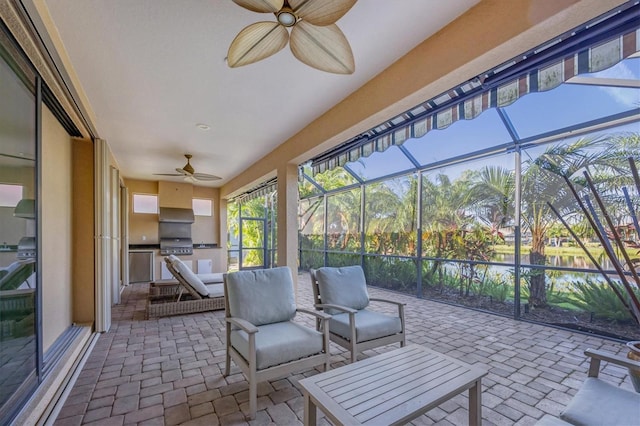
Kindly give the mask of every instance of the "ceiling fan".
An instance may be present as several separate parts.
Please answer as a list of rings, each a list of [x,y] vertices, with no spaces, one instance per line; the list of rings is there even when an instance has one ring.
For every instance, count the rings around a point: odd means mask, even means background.
[[[192,154],[184,154],[187,160],[186,165],[181,168],[176,168],[176,173],[165,174],[161,173],[153,174],[160,176],[184,176],[185,180],[198,181],[210,181],[222,179],[221,177],[209,174],[203,173],[196,173],[193,167],[190,163],[190,159],[192,158]]]
[[[346,38],[335,22],[350,10],[357,0],[232,0],[237,4],[251,11],[262,13],[274,13],[278,22],[257,22],[246,27],[235,37],[228,50],[227,61],[228,65],[233,68],[250,64],[269,57],[284,48],[288,41],[293,55],[303,63],[323,71],[340,74],[352,74],[355,69],[353,54]],[[291,27],[291,34],[286,30]]]

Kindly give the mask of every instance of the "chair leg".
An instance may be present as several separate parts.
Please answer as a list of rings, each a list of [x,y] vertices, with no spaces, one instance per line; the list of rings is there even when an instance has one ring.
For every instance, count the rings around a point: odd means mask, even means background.
[[[357,360],[357,345],[354,340],[353,342],[352,340],[351,349],[351,363],[355,363]]]
[[[254,374],[249,380],[249,412],[250,410],[249,416],[251,420],[256,419],[257,405],[257,381]]]
[[[227,348],[226,354],[225,367],[225,371],[224,375],[225,377],[230,375],[230,364],[231,360],[229,351]]]

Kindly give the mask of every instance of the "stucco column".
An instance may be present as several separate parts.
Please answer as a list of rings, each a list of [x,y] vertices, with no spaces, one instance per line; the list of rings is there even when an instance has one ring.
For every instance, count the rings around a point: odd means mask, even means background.
[[[294,164],[285,164],[277,168],[277,262],[278,266],[288,266],[291,268],[296,290],[297,292],[297,278],[298,262],[297,258],[298,230],[297,218],[298,214],[298,167]]]
[[[227,242],[228,238],[227,219],[228,219],[227,212],[227,200],[220,197],[218,192],[216,196],[216,200],[218,204],[218,220],[215,225],[219,231],[218,235],[219,235],[218,245],[220,248],[220,252],[219,261],[221,265],[220,271],[227,271],[229,267],[228,263]]]

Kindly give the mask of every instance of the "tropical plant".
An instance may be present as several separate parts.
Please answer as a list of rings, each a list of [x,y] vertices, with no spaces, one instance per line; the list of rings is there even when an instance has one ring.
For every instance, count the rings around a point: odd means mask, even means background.
[[[621,238],[620,226],[613,221],[603,198],[599,192],[596,183],[586,170],[583,175],[591,195],[595,200],[599,209],[599,213],[591,204],[587,195],[583,199],[569,178],[565,177],[566,184],[585,217],[600,241],[621,282],[621,287],[614,282],[595,259],[588,249],[575,235],[558,209],[550,203],[547,204],[558,218],[572,234],[579,244],[601,273],[609,287],[636,323],[640,325],[640,298],[637,293],[640,288],[640,226],[636,208],[625,186],[621,191],[627,200],[628,216],[632,226],[626,227],[629,231],[626,241]],[[628,157],[628,162],[638,195],[640,195],[640,177],[633,157]]]
[[[337,193],[327,198],[327,246],[330,250],[351,251],[356,251],[360,250],[360,220],[361,212],[360,208],[361,202],[361,189],[358,188]]]
[[[384,254],[415,255],[417,240],[417,179],[413,177],[395,178],[382,182],[367,185],[365,197],[366,201],[365,212],[365,251],[369,253]]]
[[[618,296],[618,294],[625,294],[625,290],[623,285],[614,281],[612,285],[616,287],[616,292],[610,285],[590,279],[583,282],[573,282],[574,294],[573,304],[588,312],[592,312],[597,317],[618,321],[628,321],[633,319],[628,310]],[[635,289],[636,297],[640,298],[640,291]],[[626,299],[627,305],[631,302],[629,298]]]
[[[584,170],[593,169],[603,173],[615,169],[616,165],[610,163],[611,153],[611,140],[606,138],[581,138],[568,145],[554,145],[546,149],[544,153],[536,158],[526,162],[522,180],[522,219],[524,228],[531,234],[531,248],[529,254],[529,262],[533,265],[546,265],[545,249],[548,232],[557,219],[547,203],[552,202],[562,210],[565,216],[573,215],[576,211],[576,206],[565,184],[565,178],[575,181],[578,192],[583,190],[583,180],[579,173]],[[538,269],[531,275],[529,283],[529,303],[533,308],[547,305],[544,269]]]
[[[415,261],[411,259],[383,256],[367,256],[365,260],[364,268],[368,283],[377,286],[407,293],[415,294],[417,277]]]

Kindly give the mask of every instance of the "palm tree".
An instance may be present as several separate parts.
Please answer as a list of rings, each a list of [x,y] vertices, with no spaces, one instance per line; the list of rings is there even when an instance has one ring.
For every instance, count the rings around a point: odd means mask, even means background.
[[[424,255],[438,259],[452,256],[457,249],[455,237],[467,226],[471,224],[472,218],[468,210],[473,193],[470,189],[471,185],[469,173],[465,172],[461,177],[452,182],[448,175],[438,174],[432,182],[425,177],[423,181],[423,249]],[[438,282],[442,283],[442,261],[434,260],[426,274],[427,279],[438,272],[440,276]]]
[[[501,230],[505,228],[511,224],[514,218],[515,175],[514,172],[505,168],[496,166],[485,166],[474,178],[475,182],[472,187],[472,191],[474,199],[473,203],[476,207],[479,220],[490,226],[492,235],[497,236],[501,235]]]
[[[365,239],[368,251],[383,254],[395,254],[416,255],[415,249],[417,238],[417,180],[414,176],[406,178],[396,178],[370,185],[366,188]]]
[[[547,201],[553,203],[558,209],[568,215],[574,214],[576,210],[575,202],[565,185],[563,176],[570,178],[577,188],[584,188],[581,172],[585,170],[598,170],[603,171],[616,166],[611,163],[611,140],[604,138],[581,138],[568,145],[555,145],[547,148],[543,154],[526,162],[522,178],[522,215],[523,227],[531,234],[531,248],[529,254],[529,264],[534,265],[545,265],[546,261],[545,251],[546,239],[549,230],[556,221],[556,217],[547,205]],[[533,308],[547,305],[544,269],[540,269],[531,274],[529,282],[529,303]]]

